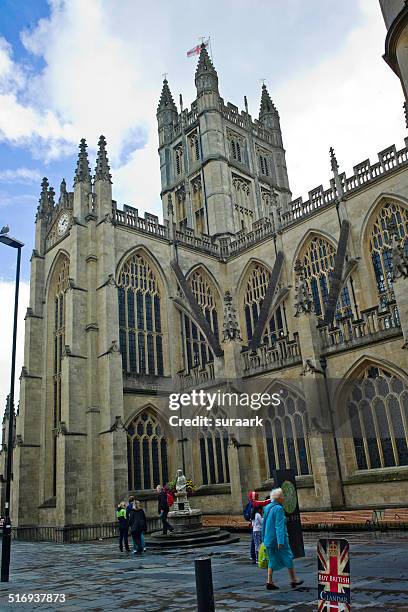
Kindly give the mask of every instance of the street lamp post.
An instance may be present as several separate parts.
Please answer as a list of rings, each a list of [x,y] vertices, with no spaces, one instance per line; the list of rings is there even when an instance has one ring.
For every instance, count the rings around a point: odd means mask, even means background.
[[[4,227],[0,232],[0,242],[6,245],[17,249],[17,256],[15,290],[12,354],[10,387],[9,402],[9,424],[8,429],[7,452],[6,479],[5,504],[5,514],[3,526],[2,551],[1,564],[1,582],[9,582],[10,555],[11,553],[11,531],[10,508],[12,464],[13,442],[14,412],[14,392],[15,370],[18,308],[19,288],[21,256],[21,250],[24,244],[8,235],[9,227]]]

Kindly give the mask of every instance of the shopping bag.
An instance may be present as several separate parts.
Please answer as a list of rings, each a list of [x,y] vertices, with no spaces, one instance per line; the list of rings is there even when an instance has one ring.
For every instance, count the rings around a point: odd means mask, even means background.
[[[261,544],[258,551],[258,564],[259,568],[264,569],[268,568],[268,553],[264,543],[261,543]]]

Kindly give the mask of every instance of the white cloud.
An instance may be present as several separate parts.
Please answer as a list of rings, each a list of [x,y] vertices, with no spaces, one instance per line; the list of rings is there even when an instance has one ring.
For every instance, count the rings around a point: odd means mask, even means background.
[[[106,134],[112,168],[115,199],[156,212],[160,210],[160,185],[155,114],[161,86],[161,73],[167,69],[175,101],[182,90],[186,107],[194,95],[195,60],[186,60],[185,52],[195,44],[197,36],[210,30],[217,32],[215,65],[219,72],[221,93],[231,94],[231,102],[238,103],[244,93],[254,92],[249,97],[251,110],[259,107],[259,83],[254,71],[263,76],[286,58],[279,58],[279,43],[257,34],[256,27],[263,29],[251,4],[239,2],[239,11],[232,13],[230,3],[209,1],[210,9],[197,20],[198,3],[182,1],[176,12],[173,5],[163,0],[148,4],[129,0],[113,3],[108,0],[50,0],[50,15],[22,34],[22,42],[30,52],[42,58],[46,67],[35,77],[13,61],[9,45],[0,39],[0,139],[29,146],[35,155],[47,162],[71,152],[81,137],[86,137],[93,155],[99,134]],[[342,170],[400,139],[403,123],[401,107],[402,97],[398,80],[382,59],[385,30],[378,4],[370,0],[358,0],[355,11],[356,23],[340,48],[324,49],[320,60],[298,69],[288,67],[286,80],[281,79],[270,91],[280,111],[291,185],[295,197],[321,183],[329,184],[328,147],[334,145]],[[278,15],[276,4],[259,2],[265,15]],[[300,53],[308,51],[300,32],[296,39]],[[190,29],[179,28],[182,17],[193,25]],[[289,9],[283,1],[287,13],[295,15],[296,2]],[[239,43],[243,35],[248,38],[248,45]]]
[[[37,153],[43,156],[47,160],[56,158],[72,149],[71,143],[78,140],[76,131],[71,124],[60,120],[56,113],[36,103],[24,101],[31,80],[30,75],[17,63],[13,61],[11,47],[4,38],[0,38],[0,139],[16,145],[25,145],[30,146],[34,152],[37,146]]]
[[[33,182],[35,183],[41,180],[41,173],[37,170],[24,167],[18,167],[20,168],[0,170],[0,181],[7,183],[29,183]]]
[[[404,122],[402,106],[403,96],[399,81],[382,58],[385,35],[385,29],[378,3],[367,0],[358,0],[363,17],[361,24],[350,32],[342,47],[330,58],[322,57],[322,61],[315,67],[283,84],[276,93],[283,131],[284,143],[286,147],[290,183],[294,198],[323,183],[326,188],[330,177],[329,147],[334,146],[341,171],[347,170],[347,175],[351,174],[353,166],[370,156],[372,163],[378,161],[377,152],[395,143],[399,149],[403,146],[402,134]]]
[[[12,340],[14,313],[14,297],[15,287],[14,282],[9,282],[0,280],[0,297],[2,329],[2,349],[0,352],[0,419],[2,417],[6,403],[6,399],[10,389],[11,365]],[[17,407],[19,396],[19,378],[23,364],[24,344],[24,319],[29,302],[29,284],[25,282],[20,282],[17,339],[16,368],[15,391],[15,406]]]

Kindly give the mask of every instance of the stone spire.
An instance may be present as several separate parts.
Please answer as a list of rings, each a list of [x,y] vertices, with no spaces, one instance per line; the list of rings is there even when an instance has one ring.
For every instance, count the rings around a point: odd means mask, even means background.
[[[266,116],[272,113],[278,114],[277,110],[272,100],[265,84],[263,84],[262,87],[261,99],[259,115],[259,119],[260,121]]]
[[[49,183],[47,177],[44,177],[41,184],[41,191],[39,201],[39,205],[37,209],[38,215],[42,217],[48,213],[49,209]]]
[[[80,183],[85,183],[91,186],[91,174],[88,160],[86,139],[82,138],[79,145],[79,151],[76,170],[74,180],[74,187]]]
[[[344,193],[343,187],[339,173],[339,167],[337,159],[333,147],[330,147],[329,151],[330,155],[331,170],[332,170],[334,177],[334,181],[338,197],[341,198],[343,197]]]
[[[162,90],[158,105],[157,112],[158,113],[164,110],[169,110],[177,112],[177,108],[173,99],[168,83],[167,79],[165,77],[163,84]]]
[[[224,298],[224,311],[223,334],[223,342],[232,341],[240,341],[242,340],[239,327],[236,310],[233,304],[233,299],[230,291],[226,290]]]
[[[107,155],[106,148],[106,141],[105,136],[101,135],[98,142],[98,150],[95,171],[94,181],[103,180],[112,183],[111,179],[110,168]]]
[[[330,156],[331,168],[333,172],[339,171],[338,170],[339,166],[335,155],[334,148],[332,147],[330,147],[329,152],[330,152]]]
[[[66,183],[65,179],[62,179],[60,186],[60,194],[58,204],[59,206],[66,207],[68,204],[68,193],[66,187]]]
[[[218,94],[218,76],[216,71],[210,58],[205,44],[202,44],[198,63],[195,75],[195,82],[198,94],[204,91],[216,91]]]

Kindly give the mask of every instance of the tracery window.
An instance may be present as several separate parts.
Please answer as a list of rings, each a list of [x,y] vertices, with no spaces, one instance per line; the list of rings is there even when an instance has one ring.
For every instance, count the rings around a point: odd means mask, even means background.
[[[266,452],[268,460],[269,477],[274,477],[274,470],[281,469],[293,469],[296,475],[307,475],[312,473],[309,447],[307,435],[308,429],[308,423],[305,402],[300,396],[290,389],[283,387],[280,393],[281,403],[277,406],[270,406],[265,408],[264,429]]]
[[[204,202],[202,184],[201,176],[197,176],[191,181],[192,193],[192,203],[193,213],[194,217],[195,229],[197,233],[205,233],[205,217]]]
[[[239,140],[235,139],[231,139],[230,144],[232,157],[237,161],[242,162],[241,147]]]
[[[404,245],[405,251],[408,256],[408,210],[397,203],[386,202],[381,209],[374,221],[370,237],[370,249],[373,267],[377,285],[377,290],[381,303],[386,306],[389,301],[396,299],[393,292],[391,247],[392,237],[388,229],[390,225],[394,227],[401,240],[404,240]]]
[[[65,344],[65,292],[68,287],[69,275],[69,261],[68,257],[60,254],[60,258],[53,273],[53,278],[51,282],[51,287],[53,291],[54,307],[54,325],[53,338],[54,342],[53,351],[53,429],[57,428],[61,420],[61,376],[62,356]],[[53,444],[53,495],[56,496],[57,439],[54,435]]]
[[[259,154],[258,160],[259,164],[259,169],[262,175],[269,176],[269,162],[267,156],[263,155],[264,154]]]
[[[202,484],[211,484],[228,483],[230,480],[228,456],[228,432],[227,428],[223,426],[217,427],[214,424],[216,419],[227,419],[226,414],[217,407],[212,408],[213,425],[211,427],[203,426],[199,437],[200,445],[200,454],[202,477]]]
[[[190,151],[191,159],[194,161],[199,161],[200,159],[200,147],[199,138],[197,132],[194,132],[193,134],[189,136]]]
[[[198,367],[205,367],[206,364],[214,361],[214,355],[206,339],[192,319],[186,313],[182,315],[182,325],[184,333],[184,359],[186,370],[189,371],[193,368]],[[189,282],[194,296],[198,303],[214,334],[218,339],[219,335],[217,308],[215,298],[215,291],[204,273],[197,269],[190,277]]]
[[[122,365],[125,372],[137,374],[163,375],[163,339],[161,317],[161,298],[159,286],[155,274],[147,261],[141,254],[135,253],[129,257],[123,265],[119,275],[118,288],[119,312],[119,326],[120,348],[122,356]]]
[[[408,465],[408,385],[399,377],[382,367],[368,366],[352,387],[348,395],[346,403],[353,438],[357,468],[359,470]]]
[[[175,158],[176,174],[179,175],[183,174],[184,169],[183,148],[182,144],[180,144],[175,147],[174,152]]]
[[[244,309],[248,343],[251,340],[260,312],[271,274],[268,269],[260,264],[256,264],[252,268],[249,273],[246,284],[244,302]],[[263,339],[263,343],[273,345],[278,339],[286,334],[286,328],[283,313],[283,309],[280,304],[273,313],[265,329]]]
[[[158,420],[150,411],[145,410],[134,419],[127,429],[128,467],[128,486],[130,491],[137,490],[153,489],[159,484],[165,484],[169,481],[168,458],[168,441]]]
[[[243,229],[250,230],[253,219],[253,210],[251,194],[251,185],[250,181],[233,174],[232,179],[234,194],[234,206],[241,230]]]
[[[336,252],[334,246],[324,238],[320,236],[316,236],[310,239],[300,259],[304,267],[305,275],[313,299],[315,311],[318,316],[323,316],[327,304],[329,293],[330,283],[333,273],[335,256]],[[341,289],[336,311],[336,318],[338,318],[352,314],[352,310],[348,285]]]
[[[176,216],[179,227],[182,228],[187,227],[188,223],[187,221],[186,202],[186,193],[183,185],[176,192]]]

